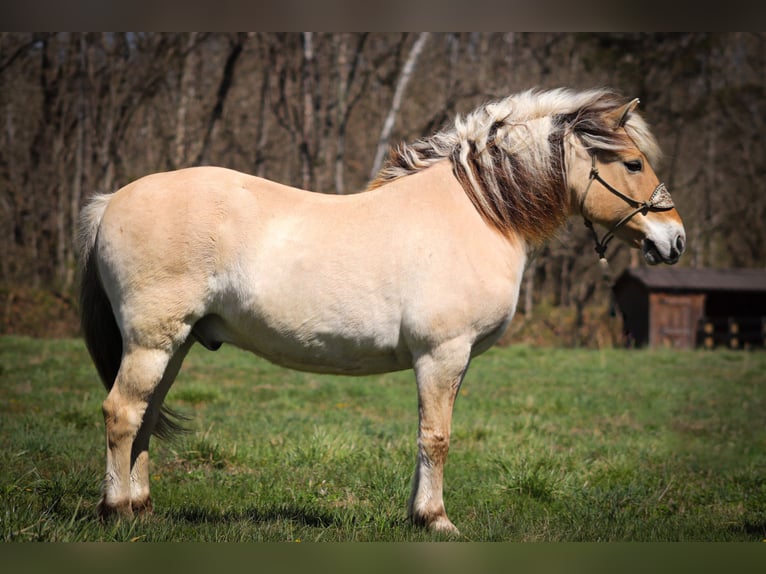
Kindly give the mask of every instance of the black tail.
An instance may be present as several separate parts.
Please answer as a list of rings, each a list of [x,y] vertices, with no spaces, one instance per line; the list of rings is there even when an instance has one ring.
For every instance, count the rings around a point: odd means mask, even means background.
[[[111,390],[117,376],[122,358],[123,347],[121,334],[112,310],[111,304],[103,287],[99,276],[95,259],[91,256],[96,242],[97,228],[101,218],[92,216],[95,209],[91,208],[89,214],[85,214],[81,219],[81,256],[80,299],[81,326],[86,345],[100,377],[107,391]],[[162,405],[160,412],[159,419],[153,431],[154,435],[160,438],[169,438],[178,433],[188,431],[180,422],[188,418]],[[101,208],[99,215],[104,212]]]
[[[88,258],[83,269],[81,280],[80,295],[81,328],[85,339],[86,345],[100,377],[107,390],[111,389],[118,373],[122,355],[122,338],[109,301],[100,281],[94,258]]]

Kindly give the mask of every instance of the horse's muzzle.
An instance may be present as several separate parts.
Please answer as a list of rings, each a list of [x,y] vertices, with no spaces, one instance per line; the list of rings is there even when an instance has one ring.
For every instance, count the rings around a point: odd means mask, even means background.
[[[663,254],[654,241],[647,238],[643,240],[642,247],[642,252],[644,257],[648,264],[652,265],[656,265],[660,263],[670,264],[671,265],[677,263],[686,246],[685,239],[680,233],[671,244],[667,255]]]

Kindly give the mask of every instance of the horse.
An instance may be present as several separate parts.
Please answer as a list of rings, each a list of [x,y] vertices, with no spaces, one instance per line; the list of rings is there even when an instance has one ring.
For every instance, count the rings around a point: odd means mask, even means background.
[[[226,342],[287,368],[320,373],[362,375],[414,369],[418,401],[417,456],[406,515],[414,525],[449,534],[459,532],[445,512],[442,478],[449,448],[453,405],[471,360],[493,346],[514,317],[527,254],[552,235],[571,215],[609,229],[595,247],[602,257],[611,236],[642,250],[647,264],[675,263],[685,249],[685,229],[671,198],[651,166],[659,160],[660,148],[633,101],[608,88],[583,90],[559,89],[525,91],[481,105],[431,136],[395,147],[377,176],[362,193],[340,196],[302,190],[222,167],[200,166],[144,176],[111,194],[94,195],[81,212],[79,222],[81,324],[88,350],[108,394],[102,404],[106,436],[106,469],[97,510],[100,518],[137,516],[153,511],[148,468],[150,436],[166,437],[181,428],[174,412],[162,404],[190,347],[196,342],[213,351]]]

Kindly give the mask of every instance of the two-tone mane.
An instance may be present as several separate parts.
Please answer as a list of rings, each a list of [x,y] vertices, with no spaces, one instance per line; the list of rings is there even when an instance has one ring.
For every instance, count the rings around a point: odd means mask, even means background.
[[[564,147],[572,137],[577,137],[586,148],[595,152],[620,150],[626,146],[626,135],[654,163],[659,156],[659,147],[642,118],[634,112],[629,116],[623,130],[616,130],[610,114],[625,104],[625,99],[606,89],[577,92],[565,88],[546,91],[529,90],[480,107],[464,117],[457,116],[453,126],[412,144],[403,144],[393,149],[386,163],[368,189],[372,189],[426,168],[446,158],[451,160],[455,174],[475,207],[488,222],[500,231],[519,233],[525,240],[536,243],[548,238],[570,213],[570,194],[567,188]]]

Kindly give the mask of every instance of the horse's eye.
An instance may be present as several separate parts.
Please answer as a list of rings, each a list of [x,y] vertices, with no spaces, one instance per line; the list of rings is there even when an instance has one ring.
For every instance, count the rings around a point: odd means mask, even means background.
[[[643,165],[642,160],[632,160],[623,162],[625,166],[630,172],[635,173],[642,171]]]

